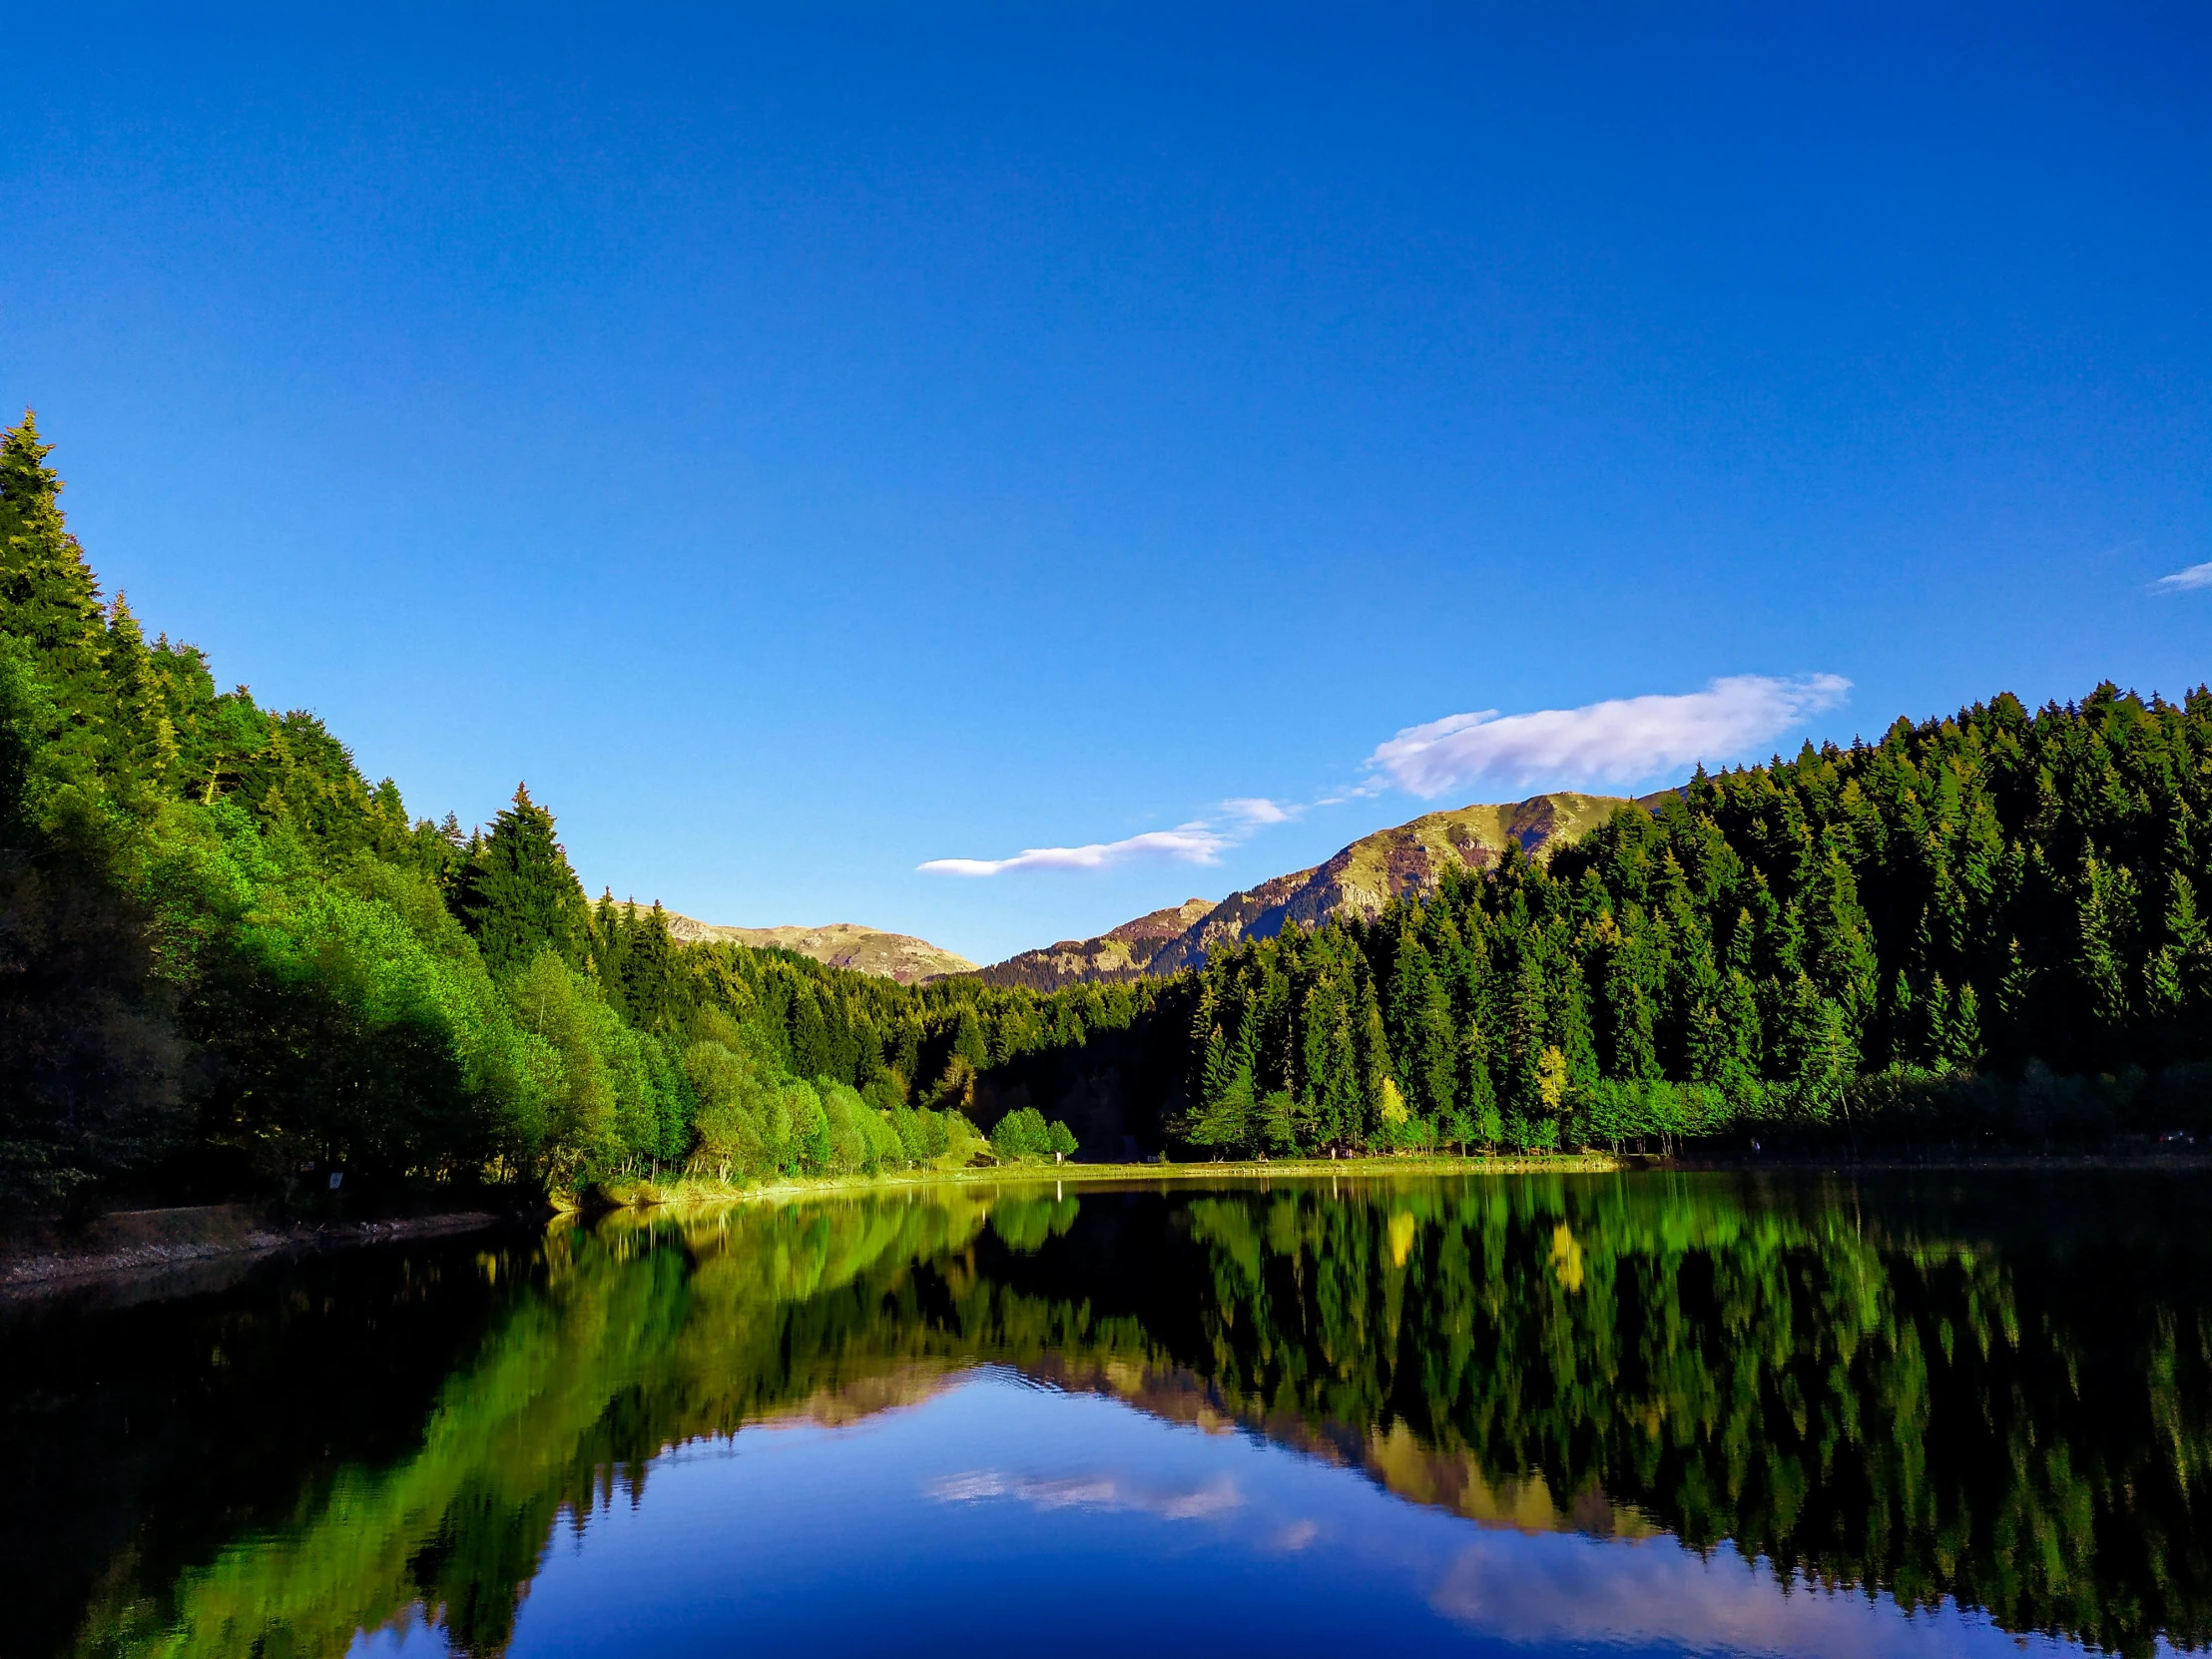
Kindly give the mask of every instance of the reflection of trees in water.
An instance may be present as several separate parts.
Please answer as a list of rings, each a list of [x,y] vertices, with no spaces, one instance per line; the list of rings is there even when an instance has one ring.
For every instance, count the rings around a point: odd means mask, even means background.
[[[642,1485],[649,1460],[671,1443],[799,1413],[830,1421],[922,1398],[952,1369],[987,1361],[1203,1425],[1241,1424],[1484,1523],[1721,1540],[1828,1583],[1882,1588],[1915,1605],[1954,1595],[2015,1630],[2044,1629],[2139,1651],[2156,1631],[2193,1645],[2212,1635],[2206,1604],[2208,1332],[2193,1259],[2085,1228],[2066,1250],[2004,1253],[1908,1226],[1913,1208],[1867,1209],[1849,1192],[1760,1199],[1731,1184],[1641,1179],[1466,1182],[1196,1196],[904,1196],[555,1232],[476,1359],[448,1379],[411,1454],[316,1485],[285,1528],[224,1548],[168,1585],[134,1589],[123,1571],[83,1626],[87,1653],[342,1653],[353,1632],[424,1606],[465,1652],[500,1651],[553,1528]]]
[[[2134,1262],[2134,1276],[2115,1286],[2112,1261],[2039,1262],[2014,1272],[1991,1250],[1885,1240],[1839,1205],[1767,1210],[1637,1181],[1571,1187],[1533,1183],[1390,1194],[1349,1207],[1298,1195],[1194,1202],[1192,1226],[1212,1258],[1215,1312],[1200,1368],[1241,1416],[1405,1429],[1401,1443],[1371,1427],[1367,1462],[1387,1480],[1414,1446],[1413,1479],[1449,1483],[1437,1461],[1463,1453],[1476,1508],[1535,1481],[1568,1518],[1577,1502],[1616,1524],[1623,1504],[1699,1547],[1722,1539],[1828,1584],[1879,1587],[1914,1605],[1955,1595],[2014,1630],[2043,1629],[2137,1650],[2158,1630],[2195,1644],[2212,1632],[2206,1609],[2208,1332],[2186,1262]]]

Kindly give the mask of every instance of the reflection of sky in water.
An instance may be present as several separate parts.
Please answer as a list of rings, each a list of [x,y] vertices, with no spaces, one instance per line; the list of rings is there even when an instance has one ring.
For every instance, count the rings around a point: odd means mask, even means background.
[[[1704,1559],[1667,1537],[1626,1541],[1486,1528],[1388,1496],[1362,1477],[1242,1435],[1201,1433],[1093,1395],[1061,1395],[986,1370],[917,1404],[833,1428],[800,1427],[679,1449],[654,1463],[638,1500],[557,1530],[521,1615],[512,1655],[964,1652],[1020,1641],[1050,1653],[1552,1652],[1805,1655],[1813,1659],[2059,1651],[2065,1644],[2001,1633],[1976,1613],[1904,1614],[1889,1600],[1781,1586],[1725,1546]],[[355,1654],[432,1654],[441,1638],[419,1626],[359,1640]]]

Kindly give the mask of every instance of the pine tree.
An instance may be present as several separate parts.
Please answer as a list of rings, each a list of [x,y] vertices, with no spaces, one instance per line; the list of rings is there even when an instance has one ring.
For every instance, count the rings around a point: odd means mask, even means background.
[[[1983,1054],[1978,993],[1969,981],[1961,984],[1946,1027],[1945,1064],[1954,1069],[1970,1071],[1978,1064]]]
[[[1207,1088],[1207,1080],[1218,1059],[1220,1041],[1217,997],[1212,973],[1203,971],[1198,976],[1198,994],[1193,1004],[1186,1040],[1187,1069],[1184,1081],[1186,1097],[1194,1106],[1203,1101]]]
[[[2168,901],[2163,918],[2164,931],[2173,954],[2183,1016],[2202,1020],[2212,1009],[2212,937],[2198,911],[2193,884],[2185,873],[2176,868],[2169,878]]]
[[[1360,1117],[1361,1095],[1357,1050],[1351,1023],[1350,1006],[1340,979],[1332,972],[1325,972],[1308,991],[1302,1014],[1302,1065],[1317,1136],[1322,1144],[1334,1146],[1351,1140]]]
[[[604,887],[601,898],[592,910],[590,928],[591,954],[595,974],[610,998],[619,1000],[623,983],[622,963],[625,944],[627,913],[612,900],[611,887]]]
[[[1942,975],[1936,973],[1918,1003],[1920,1030],[1919,1054],[1931,1065],[1942,1066],[1951,1050],[1953,1037],[1950,993]]]
[[[581,887],[556,836],[554,817],[530,799],[526,786],[519,785],[510,807],[501,811],[470,861],[461,884],[459,911],[495,976],[518,972],[544,951],[551,951],[573,969],[584,970],[590,962],[590,915]]]
[[[1569,1097],[1577,1096],[1597,1081],[1600,1073],[1586,984],[1579,963],[1569,957],[1551,1001],[1546,1032],[1550,1045],[1560,1051]]]
[[[1355,1031],[1361,1090],[1360,1116],[1354,1131],[1362,1142],[1374,1143],[1381,1131],[1385,1100],[1397,1092],[1390,1076],[1390,1056],[1380,1002],[1372,973],[1361,975],[1359,1023]]]
[[[1454,1047],[1449,1000],[1434,970],[1432,957],[1408,926],[1400,931],[1392,970],[1388,1022],[1396,1041],[1392,1044],[1416,1111],[1430,1119],[1453,1109],[1457,1092]]]
[[[962,1003],[956,1016],[951,1051],[954,1057],[964,1060],[979,1072],[990,1064],[988,1038],[973,1004]]]
[[[1606,1069],[1612,1077],[1642,1081],[1663,1075],[1655,1046],[1655,1009],[1638,973],[1632,948],[1625,943],[1608,954],[1604,982],[1604,1000],[1608,1010],[1610,1062]]]
[[[62,480],[44,463],[53,446],[41,442],[33,414],[27,409],[20,425],[0,435],[0,625],[36,651],[41,675],[66,714],[79,723],[92,721],[101,709],[105,689],[101,672],[106,643],[106,625],[97,582],[75,537],[68,532],[58,502]]]
[[[1885,1017],[1889,1035],[1888,1050],[1890,1064],[1906,1066],[1918,1058],[1923,1023],[1906,970],[1902,966],[1895,972]]]
[[[106,770],[128,799],[141,800],[166,792],[177,760],[178,746],[164,687],[135,617],[120,592],[114,604],[106,658],[112,716],[103,758]]]
[[[2103,1036],[2117,1035],[2129,1018],[2129,999],[2119,963],[2118,940],[2126,934],[2127,922],[2124,884],[2117,873],[2093,856],[2084,860],[2076,906],[2078,941],[2074,967],[2085,1005]]]
[[[1219,1101],[1228,1090],[1235,1073],[1232,1046],[1218,1023],[1211,1028],[1203,1045],[1199,1084],[1195,1096],[1197,1104],[1201,1110],[1209,1108]]]
[[[1726,1035],[1716,998],[1701,998],[1692,1005],[1685,1020],[1684,1046],[1686,1073],[1691,1081],[1717,1082],[1726,1064]]]
[[[1252,1148],[1265,1131],[1255,1084],[1252,1021],[1240,1020],[1237,1034],[1211,1047],[1204,1094],[1186,1129],[1186,1138],[1205,1148],[1230,1151]]]
[[[1821,994],[1808,973],[1800,972],[1785,990],[1778,1056],[1797,1098],[1799,1110],[1816,1117],[1828,1115],[1855,1070],[1856,1056],[1851,1049],[1844,1009]]]
[[[1766,1060],[1757,992],[1747,975],[1733,969],[1722,982],[1720,1012],[1724,1035],[1723,1065],[1713,1073],[1713,1081],[1721,1084],[1732,1100],[1746,1100],[1755,1087]]]
[[[1543,974],[1531,950],[1523,949],[1509,1008],[1505,1102],[1508,1112],[1532,1120],[1543,1113],[1538,1064],[1545,1046],[1546,1000]]]
[[[621,968],[623,1001],[631,1023],[639,1029],[656,1032],[673,1030],[677,1008],[675,946],[662,905],[657,900],[649,910],[640,911],[633,900],[630,907],[631,923],[624,946]]]
[[[1502,1138],[1503,1127],[1492,1070],[1492,1057],[1489,1044],[1480,1025],[1470,1021],[1466,1029],[1462,1053],[1461,1073],[1464,1085],[1461,1134],[1463,1138],[1487,1149],[1494,1148]]]

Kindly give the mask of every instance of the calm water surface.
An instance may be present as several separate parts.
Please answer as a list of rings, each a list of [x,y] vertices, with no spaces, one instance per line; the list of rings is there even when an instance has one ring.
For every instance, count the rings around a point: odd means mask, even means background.
[[[972,1187],[264,1263],[185,1293],[86,1295],[0,1310],[0,1435],[14,1479],[0,1543],[8,1655],[528,1655],[955,1651],[1035,1642],[1051,1651],[1946,1654],[2202,1648],[2212,1636],[2212,1258],[2203,1177],[2074,1173],[1837,1179],[1648,1175],[1124,1190]]]

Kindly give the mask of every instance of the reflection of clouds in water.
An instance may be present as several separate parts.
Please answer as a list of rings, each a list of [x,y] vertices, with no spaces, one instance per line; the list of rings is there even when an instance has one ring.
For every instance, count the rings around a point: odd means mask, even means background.
[[[1204,1519],[1240,1508],[1245,1500],[1233,1481],[1224,1475],[1197,1487],[1179,1491],[1151,1487],[1110,1476],[1039,1479],[986,1470],[948,1476],[930,1483],[925,1490],[939,1502],[974,1502],[1007,1497],[1041,1510],[1078,1508],[1148,1513],[1169,1520]]]
[[[1318,1523],[1311,1519],[1305,1519],[1284,1527],[1275,1535],[1273,1542],[1276,1548],[1288,1552],[1295,1552],[1303,1549],[1313,1542],[1319,1531]]]
[[[1770,1572],[1723,1545],[1705,1560],[1670,1538],[1625,1542],[1566,1537],[1514,1538],[1486,1535],[1460,1552],[1429,1598],[1435,1610],[1465,1627],[1496,1639],[1533,1645],[1650,1643],[1702,1653],[1780,1654],[1805,1659],[1861,1659],[1870,1655],[2015,1651],[2027,1644],[1947,1605],[1941,1614],[1901,1617],[1895,1603],[1854,1592],[1832,1593],[1797,1582],[1786,1592]],[[2073,1646],[2036,1638],[2038,1651],[2073,1652]]]

